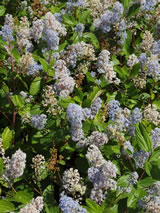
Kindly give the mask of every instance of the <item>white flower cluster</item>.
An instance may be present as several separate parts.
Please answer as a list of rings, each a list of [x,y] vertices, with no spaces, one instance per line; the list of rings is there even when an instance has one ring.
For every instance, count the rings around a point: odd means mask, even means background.
[[[93,133],[88,137],[79,141],[76,145],[79,149],[80,148],[84,146],[87,146],[93,144],[97,146],[98,147],[103,146],[101,145],[106,144],[108,143],[108,139],[107,134],[96,131],[93,131],[95,132],[91,132]]]
[[[147,51],[149,51],[152,46],[154,41],[153,34],[149,31],[148,30],[144,32],[146,33],[143,34],[143,39],[141,45],[142,50]]]
[[[33,158],[32,159],[32,163],[34,164],[31,164],[32,169],[34,169],[35,176],[38,181],[42,180],[41,179],[41,176],[46,167],[45,163],[45,159],[43,155],[38,154]]]
[[[97,146],[93,145],[91,145],[88,149],[86,156],[87,159],[91,166],[92,167],[88,169],[88,177],[91,182],[92,182],[94,187],[93,188],[91,192],[91,199],[95,200],[98,204],[102,204],[105,198],[105,190],[116,190],[117,186],[116,184],[117,184],[115,180],[111,179],[113,178],[116,178],[117,169],[115,165],[110,161],[106,161],[103,157],[100,151]]]
[[[131,54],[128,59],[127,64],[130,68],[133,68],[134,65],[138,63],[139,63],[139,61],[136,55],[135,54]]]
[[[43,197],[39,196],[37,197],[32,199],[30,203],[25,206],[24,208],[20,209],[19,213],[40,213],[43,209],[44,204],[43,201]]]
[[[160,122],[160,114],[157,110],[156,106],[154,105],[150,106],[152,105],[150,103],[149,105],[145,107],[143,114],[143,117],[150,122],[151,122],[155,125],[157,126]]]
[[[55,17],[51,12],[47,12],[45,15],[44,20],[44,25],[46,29],[50,29],[55,31],[56,32],[60,35],[65,36],[67,32],[66,31],[65,27],[58,21],[57,21]]]
[[[12,182],[15,179],[23,175],[24,169],[25,169],[26,159],[26,154],[19,149],[20,150],[18,150],[12,155],[11,159],[9,159],[6,165],[6,168],[3,174],[3,178],[8,182]]]
[[[3,147],[3,141],[1,137],[0,140],[0,154],[3,161],[3,163],[4,165],[8,163],[9,159],[9,157],[5,157],[5,149]]]
[[[42,37],[42,33],[44,29],[44,23],[41,19],[37,19],[38,20],[34,20],[32,23],[32,26],[30,30],[31,30],[31,35],[35,42],[39,43],[39,39]]]
[[[63,180],[62,178],[63,187],[66,193],[75,197],[73,198],[77,200],[78,201],[80,201],[81,200],[83,195],[84,195],[86,191],[86,187],[83,182],[77,169],[69,168],[71,169],[66,170],[63,174]]]
[[[67,51],[63,53],[65,57],[65,60],[68,66],[72,66],[74,68],[76,67],[77,61],[79,61],[83,59],[87,59],[88,61],[92,61],[96,60],[95,53],[95,51],[93,45],[89,44],[86,43],[82,41],[83,42],[79,42],[68,47],[68,51]]]
[[[70,76],[69,75],[69,71],[66,66],[66,62],[63,60],[57,60],[54,67],[55,67],[55,73],[54,77],[57,81],[58,80],[54,85],[54,89],[55,89],[57,95],[61,97],[67,97],[71,92],[72,94],[75,84],[75,83],[74,79]]]
[[[159,213],[160,211],[160,183],[158,182],[156,183],[151,187],[147,190],[147,194],[143,199],[139,200],[138,204],[139,208],[140,206],[141,208],[146,210],[145,212],[155,213]]]
[[[103,14],[107,9],[113,5],[114,0],[110,0],[106,1],[102,0],[92,0],[88,1],[88,6],[91,11],[91,14],[95,20],[95,18],[100,18],[101,14]]]
[[[42,68],[42,66],[40,65],[38,65],[38,63],[34,61],[34,60],[31,53],[27,52],[26,52],[24,56],[23,54],[20,60],[21,68],[22,72],[25,71],[27,75],[32,76],[37,75]]]
[[[113,68],[113,63],[110,59],[110,52],[106,50],[102,50],[97,60],[97,72],[101,74],[105,73],[105,78],[109,83],[113,83],[118,84],[120,83],[120,80],[116,77],[116,73]]]
[[[54,90],[52,86],[47,85],[45,89],[42,91],[44,92],[42,96],[43,100],[42,99],[42,104],[43,106],[48,108],[46,112],[47,112],[53,115],[58,115],[56,114],[61,112],[61,109],[56,98],[55,99],[55,94]]]
[[[21,53],[22,50],[22,47],[25,47],[26,50],[30,52],[31,51],[33,50],[33,45],[31,41],[31,32],[30,30],[28,18],[25,16],[23,17],[21,17],[20,25],[18,26],[16,26],[16,31],[15,29],[17,36],[17,41],[18,47]]]

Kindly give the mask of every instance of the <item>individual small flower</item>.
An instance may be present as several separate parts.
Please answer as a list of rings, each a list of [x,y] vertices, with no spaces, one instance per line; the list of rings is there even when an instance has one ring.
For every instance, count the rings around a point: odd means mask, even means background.
[[[47,121],[47,116],[44,114],[40,114],[42,115],[36,115],[32,116],[32,117],[31,121],[33,126],[35,127],[33,128],[37,128],[40,129],[40,130],[44,128]]]
[[[23,175],[24,169],[25,169],[26,161],[26,154],[19,149],[20,150],[18,150],[12,155],[11,159],[9,159],[6,165],[6,168],[3,175],[4,179],[8,182],[12,182],[15,179]]]
[[[63,193],[62,193],[60,197],[59,206],[63,212],[64,213],[87,213],[86,209],[82,208],[77,201],[74,201],[71,197],[67,196]]]
[[[75,29],[75,33],[76,31],[79,36],[80,37],[82,37],[83,33],[83,32],[85,28],[84,24],[80,23],[79,24],[78,23],[74,29]]]

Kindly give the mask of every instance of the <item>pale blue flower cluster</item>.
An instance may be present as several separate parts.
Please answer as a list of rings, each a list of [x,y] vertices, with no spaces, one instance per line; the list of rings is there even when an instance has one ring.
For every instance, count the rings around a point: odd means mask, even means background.
[[[133,153],[133,157],[135,161],[136,167],[137,168],[142,168],[143,170],[144,166],[144,165],[146,161],[149,156],[149,153],[142,150],[138,151],[137,151]]]
[[[110,102],[109,100],[108,108],[108,112],[109,118],[113,121],[115,121],[117,112],[120,110],[120,105],[119,101],[115,100],[111,100]]]
[[[43,41],[44,39],[47,43],[47,46],[49,50],[54,50],[52,51],[58,50],[59,46],[59,37],[57,33],[58,32],[53,31],[55,30],[50,29],[46,29],[44,32]]]
[[[135,124],[141,121],[142,117],[142,114],[141,109],[140,109],[136,107],[137,108],[134,108],[133,112],[132,112],[130,120],[132,124]]]
[[[139,176],[137,172],[132,172],[127,180],[128,184],[133,185],[135,185],[137,183],[138,179]]]
[[[87,213],[86,209],[82,208],[77,201],[75,201],[70,197],[63,194],[62,194],[60,198],[59,206],[63,212],[64,213]]]
[[[81,37],[82,37],[83,33],[83,32],[85,28],[84,24],[80,23],[79,24],[78,23],[74,29],[76,33],[77,31],[78,36]]]
[[[69,121],[71,125],[71,132],[72,140],[74,141],[78,141],[84,137],[84,134],[82,128],[82,121],[84,121],[86,119],[94,119],[95,116],[98,112],[101,106],[102,101],[99,97],[92,103],[90,108],[84,108],[84,109],[80,106],[76,104],[72,103],[71,102],[67,108],[67,116]]]
[[[123,156],[124,155],[128,154],[126,152],[126,150],[130,150],[128,151],[132,153],[128,155],[131,157],[133,156],[134,149],[130,142],[129,141],[125,141],[124,144],[123,148],[124,148],[122,151]]]
[[[100,97],[97,97],[99,98],[95,98],[97,99],[92,103],[90,108],[91,112],[90,117],[91,119],[95,119],[94,118],[100,109],[101,107],[102,101]]]
[[[112,25],[116,23],[120,20],[122,13],[123,15],[123,9],[124,11],[123,5],[119,2],[117,1],[114,5],[113,10],[111,11],[107,10],[101,17],[100,24],[99,22],[99,27],[102,31],[104,33],[110,32],[111,28]]]
[[[159,40],[155,42],[154,41],[152,48],[152,50],[153,54],[158,56],[159,58],[160,56],[160,40]]]
[[[67,108],[67,113],[66,111],[68,119],[71,125],[71,133],[72,139],[73,141],[77,141],[84,137],[84,134],[82,128],[82,121],[85,120],[84,113],[83,115],[83,110],[80,106],[76,104],[70,103],[68,107]]]
[[[156,80],[160,80],[160,65],[157,59],[153,59],[149,61],[148,66],[148,75],[152,77],[152,78]]]
[[[141,53],[141,54],[138,58],[139,61],[141,66],[141,70],[143,71],[143,69],[147,62],[147,54],[145,53]]]
[[[40,114],[42,115],[36,115],[32,116],[32,117],[31,121],[33,126],[35,127],[33,128],[37,128],[40,129],[40,130],[44,128],[47,121],[47,116],[44,114]]]
[[[146,0],[145,4],[143,4],[142,9],[142,10],[149,11],[154,10],[156,5],[158,1],[159,0]]]
[[[156,127],[155,129],[151,131],[151,137],[153,144],[153,149],[158,148],[156,147],[160,146],[160,128]]]
[[[0,35],[1,35],[3,40],[8,42],[13,41],[14,41],[14,39],[12,35],[12,30],[10,26],[8,25],[4,25],[2,28],[1,32],[0,30]]]
[[[127,27],[126,23],[124,19],[123,18],[119,24],[117,33],[116,33],[118,37],[119,35],[120,39],[119,41],[121,45],[122,44],[123,44],[127,37],[127,32],[126,31]]]
[[[83,7],[85,5],[85,1],[83,0],[76,0],[78,1],[72,0],[68,0],[68,2],[66,4],[67,8],[81,7]]]
[[[27,75],[33,76],[34,75],[38,74],[41,69],[42,71],[42,66],[40,65],[36,62],[32,63],[34,64],[29,64],[26,69],[27,71]]]

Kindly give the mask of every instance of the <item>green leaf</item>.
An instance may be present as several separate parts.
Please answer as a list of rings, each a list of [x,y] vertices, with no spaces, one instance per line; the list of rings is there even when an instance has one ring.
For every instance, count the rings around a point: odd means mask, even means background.
[[[150,162],[146,162],[145,165],[145,170],[148,175],[151,176],[151,172],[152,166]]]
[[[24,107],[25,102],[24,101],[20,95],[15,95],[11,96],[11,98],[13,103],[16,107],[20,107],[20,108]]]
[[[36,77],[32,82],[30,86],[30,90],[29,91],[31,95],[36,95],[40,90],[41,81],[41,77]]]
[[[109,208],[105,208],[103,211],[103,213],[118,213],[118,205],[117,204],[115,205],[114,206]]]
[[[0,158],[0,177],[3,173],[3,160],[4,159]]]
[[[149,162],[154,165],[160,165],[160,149],[156,150],[152,153],[152,154],[150,158]]]
[[[140,9],[140,4],[136,4],[132,5],[129,9],[127,16],[127,18],[129,18],[136,15],[139,11]]]
[[[114,64],[114,66],[121,64],[120,63],[120,62],[115,55],[112,55],[112,60]]]
[[[32,195],[32,194],[27,191],[20,191],[16,193],[13,198],[14,198],[14,201],[17,202],[21,203],[26,204],[30,202],[33,196]]]
[[[39,57],[39,60],[42,66],[44,71],[47,71],[49,66],[48,65],[48,64],[43,58]]]
[[[16,61],[17,62],[19,62],[20,56],[20,55],[17,49],[15,48],[13,48],[11,52],[11,53]]]
[[[146,188],[152,185],[158,181],[151,178],[153,177],[147,177],[142,180],[138,181],[137,185],[138,183],[138,187],[142,188]]]
[[[43,193],[44,202],[45,208],[45,212],[48,213],[58,213],[60,212],[57,204],[54,198],[54,189],[53,185],[48,185],[45,189]]]
[[[2,134],[3,146],[3,147],[6,151],[9,147],[13,138],[13,131],[11,130],[7,127],[6,127],[3,132]]]
[[[146,130],[145,129],[145,128],[142,124],[138,124],[137,122],[136,127],[136,137],[137,143],[142,150],[148,152],[152,150],[152,142]]]
[[[157,109],[159,109],[160,111],[160,100],[154,100],[152,103],[152,105],[155,105]]]
[[[143,123],[140,123],[139,126],[141,133],[143,136],[148,148],[148,152],[151,151],[152,151],[152,145],[153,147],[152,141],[147,131],[146,130],[145,125],[144,127]]]
[[[137,207],[137,203],[140,198],[144,195],[144,191],[141,189],[135,189],[133,188],[131,192],[131,194],[130,192],[127,200],[127,207],[135,209]]]
[[[72,16],[65,14],[62,16],[63,22],[64,24],[70,26],[74,26],[78,24],[78,23],[73,16]]]
[[[103,208],[102,210],[101,207],[94,201],[90,199],[86,199],[86,203],[87,205],[86,210],[87,208],[87,213],[102,213],[103,212]]]
[[[6,200],[0,200],[0,213],[10,212],[14,210],[15,210],[15,208],[14,204],[13,204],[10,202]]]
[[[90,40],[93,45],[94,46],[96,47],[94,48],[99,48],[100,47],[99,42],[96,36],[94,36],[96,35],[90,32],[89,33],[87,32],[83,34],[84,41],[85,40],[87,40],[85,41]]]
[[[140,63],[138,63],[134,65],[132,69],[130,77],[133,78],[131,77],[136,77],[138,74],[140,70]]]
[[[130,57],[129,56],[131,52],[131,48],[130,47],[132,40],[132,32],[127,31],[129,32],[127,32],[127,37],[124,42],[123,44],[122,51],[122,55],[126,55],[126,57]]]
[[[5,7],[1,5],[0,8],[0,16],[3,16],[5,14],[6,8]]]
[[[88,20],[90,16],[91,11],[87,10],[82,12],[80,11],[78,15],[78,19],[79,23],[81,23],[85,24]]]
[[[126,8],[127,8],[132,0],[122,0],[123,7]]]

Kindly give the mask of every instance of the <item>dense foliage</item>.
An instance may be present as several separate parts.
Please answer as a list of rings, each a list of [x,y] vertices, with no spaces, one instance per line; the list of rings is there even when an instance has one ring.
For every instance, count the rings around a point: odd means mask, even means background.
[[[8,212],[33,213],[45,212],[50,213],[138,213],[160,213],[160,92],[160,0],[154,0],[46,0],[1,0],[0,5],[0,113],[1,117],[0,122],[0,213]]]

